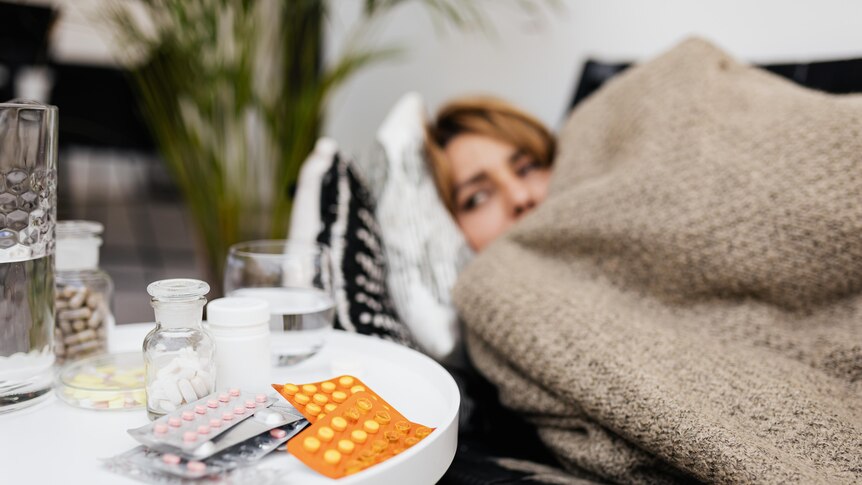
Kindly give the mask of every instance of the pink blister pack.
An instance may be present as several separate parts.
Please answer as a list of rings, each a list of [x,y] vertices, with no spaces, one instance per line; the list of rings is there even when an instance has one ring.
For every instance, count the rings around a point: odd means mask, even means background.
[[[224,474],[238,468],[249,466],[257,462],[304,428],[308,423],[303,419],[282,427],[268,431],[203,460],[188,459],[172,453],[159,453],[140,446],[113,459],[113,466],[121,471],[125,467],[134,467],[140,473],[159,472],[187,479],[196,479]]]
[[[263,394],[244,393],[237,389],[230,389],[225,392],[215,393],[188,404],[146,425],[127,431],[134,439],[152,449],[167,452],[176,452],[186,456],[193,457],[206,454],[205,449],[212,446],[212,440],[252,416],[259,410],[269,408],[276,400]]]

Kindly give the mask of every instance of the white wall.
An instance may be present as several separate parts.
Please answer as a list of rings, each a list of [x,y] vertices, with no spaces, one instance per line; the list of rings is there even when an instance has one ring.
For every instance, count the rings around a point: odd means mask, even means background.
[[[406,58],[368,69],[348,83],[330,103],[326,131],[348,150],[361,153],[373,143],[374,131],[399,95],[412,89],[422,93],[433,110],[452,96],[487,92],[509,99],[554,127],[559,127],[586,57],[625,61],[643,59],[661,52],[688,35],[698,34],[709,38],[739,58],[757,62],[807,61],[862,56],[862,2],[847,0],[560,0],[558,9],[544,8],[542,16],[532,17],[512,6],[513,0],[486,0],[476,2],[487,10],[498,34],[494,39],[477,33],[452,32],[440,34],[429,20],[426,11],[413,4],[396,9],[376,37],[379,45],[400,45],[408,49]],[[337,9],[329,30],[330,57],[336,56],[348,30],[358,17],[359,0],[332,0]]]
[[[372,145],[375,130],[395,100],[407,90],[420,91],[432,109],[454,96],[479,93],[495,94],[511,100],[555,127],[559,127],[585,58],[590,57],[624,61],[649,58],[691,34],[706,36],[738,57],[757,62],[803,61],[862,56],[862,0],[532,0],[543,7],[539,16],[531,16],[516,8],[517,0],[468,0],[486,11],[498,34],[492,37],[477,32],[437,31],[423,8],[415,0],[396,9],[374,36],[377,45],[405,47],[405,58],[372,67],[351,80],[330,103],[325,131],[349,151],[361,152]],[[112,63],[108,38],[93,20],[110,0],[12,0],[24,3],[54,4],[64,11],[51,42],[54,55],[65,62]],[[355,25],[363,0],[330,0],[333,12],[327,37],[330,59],[337,55],[344,44],[346,33]]]

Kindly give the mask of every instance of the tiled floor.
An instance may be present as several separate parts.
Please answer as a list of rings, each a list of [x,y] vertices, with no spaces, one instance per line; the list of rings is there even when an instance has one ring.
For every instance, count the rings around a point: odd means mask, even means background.
[[[115,315],[118,323],[152,321],[153,315],[145,285],[155,280],[176,277],[202,278],[203,272],[200,262],[196,257],[194,234],[189,217],[178,197],[166,184],[167,177],[158,159],[134,153],[74,148],[61,150],[58,203],[58,219],[81,219],[97,221],[105,225],[104,241],[101,252],[101,267],[113,278],[115,285]]]

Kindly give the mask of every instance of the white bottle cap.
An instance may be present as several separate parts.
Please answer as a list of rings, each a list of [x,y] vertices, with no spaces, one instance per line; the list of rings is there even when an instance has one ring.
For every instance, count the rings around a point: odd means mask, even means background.
[[[210,327],[228,327],[232,328],[256,326],[269,321],[270,317],[269,303],[263,299],[248,297],[226,297],[214,300],[207,305],[207,321]]]
[[[99,249],[102,243],[100,236],[104,230],[103,225],[97,222],[85,221],[58,221],[56,228],[56,241],[55,262],[57,271],[75,271],[97,269],[99,262]]]

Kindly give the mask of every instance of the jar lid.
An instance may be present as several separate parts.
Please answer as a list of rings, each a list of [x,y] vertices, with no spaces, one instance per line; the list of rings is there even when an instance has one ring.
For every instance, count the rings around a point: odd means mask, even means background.
[[[206,295],[210,290],[209,285],[203,281],[194,279],[178,278],[174,279],[159,280],[148,285],[147,291],[153,300],[175,302],[191,301],[198,300]]]
[[[207,322],[210,326],[227,327],[242,327],[255,326],[269,321],[270,317],[269,303],[263,299],[248,297],[226,297],[214,300],[207,305]]]
[[[97,269],[99,262],[99,248],[103,242],[99,236],[103,233],[104,227],[101,223],[91,221],[75,220],[58,221],[56,225],[56,249],[55,258],[57,271],[72,271]]]
[[[104,225],[98,222],[82,220],[65,220],[57,222],[55,230],[57,240],[70,239],[77,239],[98,238],[104,231]]]

